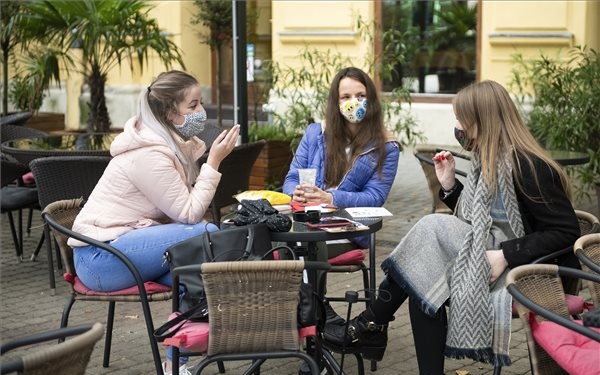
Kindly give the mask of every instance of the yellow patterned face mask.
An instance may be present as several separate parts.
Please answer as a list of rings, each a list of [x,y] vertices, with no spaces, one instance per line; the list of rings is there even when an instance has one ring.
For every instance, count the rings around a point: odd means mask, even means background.
[[[367,99],[352,98],[348,100],[344,101],[339,105],[340,111],[342,115],[348,122],[353,123],[357,123],[361,122],[364,118],[366,113],[367,107]]]

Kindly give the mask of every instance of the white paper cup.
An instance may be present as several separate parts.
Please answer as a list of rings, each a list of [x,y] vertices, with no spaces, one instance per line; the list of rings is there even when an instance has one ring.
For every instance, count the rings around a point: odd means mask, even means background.
[[[316,181],[316,169],[314,168],[306,168],[302,169],[298,169],[299,179],[299,184],[302,185],[306,184],[315,185]],[[304,191],[307,192],[313,192],[313,189],[305,188]]]

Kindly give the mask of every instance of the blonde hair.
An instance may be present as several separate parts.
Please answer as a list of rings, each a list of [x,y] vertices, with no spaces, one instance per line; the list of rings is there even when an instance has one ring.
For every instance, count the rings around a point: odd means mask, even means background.
[[[535,172],[534,159],[540,159],[555,172],[559,175],[561,183],[566,193],[570,197],[570,184],[561,166],[552,159],[535,139],[525,124],[509,94],[504,87],[494,81],[488,80],[472,84],[459,91],[453,100],[453,108],[457,119],[465,131],[468,138],[473,138],[472,134],[476,134],[473,150],[479,156],[481,163],[481,175],[492,194],[496,194],[497,184],[497,160],[505,153],[511,153],[510,161],[512,165],[513,175],[517,185],[523,192],[522,177],[522,172],[520,160],[524,159],[528,164],[531,170]],[[539,196],[527,196],[531,199],[538,201],[543,200],[540,186],[536,172],[533,176],[538,187]]]
[[[192,185],[195,181],[199,173],[199,169],[196,162],[191,155],[187,155],[181,150],[179,136],[176,132],[173,124],[169,119],[169,115],[178,112],[177,106],[185,100],[186,95],[191,88],[199,84],[195,78],[186,72],[174,70],[162,73],[146,88],[142,89],[139,96],[139,105],[140,111],[138,119],[154,132],[164,139],[168,146],[175,154],[182,164],[186,175],[188,185]]]

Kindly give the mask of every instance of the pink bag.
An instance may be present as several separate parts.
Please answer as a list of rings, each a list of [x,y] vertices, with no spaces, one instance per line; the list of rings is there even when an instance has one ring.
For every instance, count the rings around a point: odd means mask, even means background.
[[[209,327],[209,323],[205,322],[196,322],[185,320],[181,324],[181,326],[173,336],[165,339],[163,343],[164,346],[174,346],[180,349],[185,349],[194,352],[206,352],[208,347]],[[170,321],[177,318],[182,313],[175,312],[170,315],[168,320]],[[169,331],[177,329],[178,324]]]

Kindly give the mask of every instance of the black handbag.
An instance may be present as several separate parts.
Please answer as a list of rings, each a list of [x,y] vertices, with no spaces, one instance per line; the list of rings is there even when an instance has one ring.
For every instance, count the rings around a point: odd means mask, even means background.
[[[273,259],[273,252],[284,250],[291,253],[292,259],[296,259],[296,253],[287,246],[271,247],[270,232],[266,224],[255,224],[241,227],[235,227],[215,232],[207,232],[203,234],[178,243],[168,248],[165,254],[165,258],[170,264],[171,270],[180,266],[216,261],[268,260]],[[208,322],[208,308],[201,276],[196,274],[182,274],[179,278],[180,285],[184,285],[186,290],[180,298],[179,310],[181,314],[165,323],[154,331],[154,335],[159,343],[172,336],[188,321]],[[299,295],[298,316],[298,327],[307,327],[315,324],[315,314],[314,293],[311,285],[302,283]]]
[[[164,256],[169,265],[171,270],[180,266],[199,264],[206,262],[248,260],[261,259],[272,248],[269,228],[264,224],[256,224],[225,229],[213,232],[206,232],[201,235],[180,242],[168,248]],[[197,275],[185,274],[180,276],[180,284],[186,288],[180,300],[180,311],[186,314],[187,318],[194,321],[205,321],[208,313],[202,278]],[[193,313],[187,313],[190,309]]]

